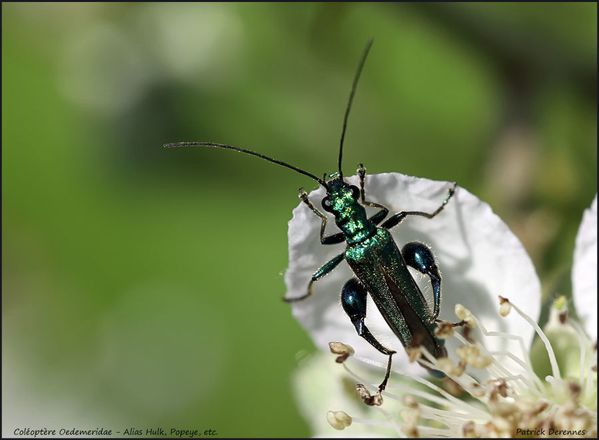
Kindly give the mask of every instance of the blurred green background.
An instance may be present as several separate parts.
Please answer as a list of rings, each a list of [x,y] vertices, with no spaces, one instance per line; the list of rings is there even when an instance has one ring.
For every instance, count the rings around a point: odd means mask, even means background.
[[[4,435],[12,435],[14,427],[101,427],[121,431],[129,427],[171,426],[217,430],[220,436],[309,436],[289,386],[298,359],[315,349],[281,300],[287,256],[287,224],[300,186],[313,187],[308,179],[249,157],[221,151],[162,150],[162,143],[183,140],[209,140],[251,147],[319,174],[334,170],[342,115],[356,64],[367,38],[376,39],[356,97],[346,142],[345,173],[362,160],[371,173],[395,171],[442,180],[453,180],[488,202],[522,240],[532,256],[542,280],[546,299],[569,291],[574,238],[583,212],[596,193],[596,4],[355,4],[2,4],[3,403]]]

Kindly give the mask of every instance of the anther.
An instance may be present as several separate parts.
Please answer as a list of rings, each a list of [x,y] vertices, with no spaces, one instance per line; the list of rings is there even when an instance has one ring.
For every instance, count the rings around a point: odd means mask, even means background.
[[[469,421],[462,426],[462,433],[465,439],[466,438],[475,438],[479,437],[479,436],[476,431],[476,426],[474,422],[473,421]]]
[[[506,298],[500,295],[499,294],[499,299],[500,305],[499,312],[500,316],[505,317],[510,313],[512,307],[510,301]]]
[[[449,358],[445,357],[443,358],[437,359],[435,366],[447,374],[451,376],[455,376],[457,377],[461,376],[464,372],[465,368],[465,363],[461,362],[456,366]]]
[[[409,408],[415,409],[419,408],[419,404],[415,398],[411,395],[405,395],[402,400],[404,405]]]
[[[414,438],[415,437],[419,437],[418,428],[418,421],[421,415],[420,406],[416,400],[413,396],[407,395],[402,399],[405,406],[405,408],[400,412],[403,423],[402,430],[407,436]]]
[[[464,363],[470,365],[475,368],[485,368],[492,363],[492,358],[485,356],[481,355],[479,346],[475,345],[471,345],[467,346],[463,346],[456,349],[456,353]]]
[[[352,424],[352,417],[343,411],[328,411],[326,416],[328,422],[334,429],[338,430],[342,430],[348,427]]]
[[[476,328],[476,322],[469,309],[460,304],[456,304],[454,310],[455,313],[458,318],[465,323],[468,327],[472,328]]]
[[[418,428],[417,430],[418,422],[420,415],[420,410],[416,402],[416,406],[409,406],[405,409],[401,411],[401,416],[403,423],[402,429],[404,433],[410,437],[419,437]]]
[[[338,355],[335,361],[338,363],[343,363],[349,357],[354,354],[354,349],[350,346],[341,342],[329,342],[329,348],[332,354]]]
[[[508,396],[508,386],[506,381],[502,378],[500,379],[492,380],[488,381],[489,393],[489,399],[491,402],[495,402],[498,400],[498,396],[504,397],[504,398]]]

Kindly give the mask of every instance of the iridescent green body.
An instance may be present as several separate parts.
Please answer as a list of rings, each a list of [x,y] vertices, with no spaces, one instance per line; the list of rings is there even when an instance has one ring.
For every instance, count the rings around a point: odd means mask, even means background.
[[[361,205],[353,193],[352,187],[334,175],[333,179],[326,182],[330,189],[327,196],[330,201],[330,211],[334,214],[336,223],[343,232],[347,243],[344,258],[359,280],[366,288],[389,326],[405,347],[409,347],[422,345],[435,357],[447,356],[443,341],[435,337],[434,332],[436,328],[435,319],[432,311],[410,272],[402,255],[390,233],[386,228],[378,226],[368,219],[365,208]]]

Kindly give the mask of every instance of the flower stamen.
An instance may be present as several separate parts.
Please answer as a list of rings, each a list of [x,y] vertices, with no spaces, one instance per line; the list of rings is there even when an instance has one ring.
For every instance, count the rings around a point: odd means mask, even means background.
[[[563,430],[555,435],[568,435],[573,432],[587,436],[596,434],[596,413],[586,404],[589,396],[596,396],[588,387],[592,378],[589,353],[590,342],[578,324],[569,319],[558,325],[569,326],[576,332],[580,346],[580,377],[576,380],[562,380],[559,368],[552,368],[553,375],[546,377],[544,382],[537,376],[531,366],[527,351],[523,350],[523,359],[506,350],[488,351],[484,343],[484,337],[495,337],[517,341],[522,349],[525,345],[521,337],[504,332],[488,331],[476,316],[463,306],[456,307],[456,314],[465,324],[467,328],[480,328],[483,339],[478,341],[453,331],[453,335],[461,344],[454,352],[456,359],[436,358],[422,345],[410,355],[426,368],[446,372],[446,383],[452,383],[476,399],[471,402],[461,399],[427,379],[406,374],[396,369],[391,372],[397,377],[385,391],[372,393],[365,385],[357,385],[356,390],[364,402],[383,412],[391,425],[402,435],[413,436],[457,436],[474,437],[536,435],[539,429]],[[354,362],[384,368],[383,363],[358,356],[347,357],[343,361],[343,368],[361,383],[370,383],[353,371]],[[525,314],[510,301],[510,306],[532,326],[544,343],[550,357],[557,363],[555,353],[547,335]],[[399,405],[400,426],[396,425],[394,416],[379,406],[383,403],[383,396],[395,405]],[[467,371],[472,368],[484,370],[488,375],[486,380],[477,379]],[[438,332],[445,333],[453,324],[440,321]],[[405,383],[412,382],[427,387],[421,390]],[[401,388],[392,384],[397,380],[403,380]],[[510,359],[514,364],[504,362],[502,358]],[[369,384],[369,389],[376,390],[376,385]],[[350,350],[344,349],[334,351],[345,353]]]
[[[561,376],[559,367],[552,345],[543,331],[534,320],[525,313],[518,307],[512,303],[513,309],[525,320],[532,326],[539,337],[545,346],[550,361],[553,377],[558,380],[561,380]]]

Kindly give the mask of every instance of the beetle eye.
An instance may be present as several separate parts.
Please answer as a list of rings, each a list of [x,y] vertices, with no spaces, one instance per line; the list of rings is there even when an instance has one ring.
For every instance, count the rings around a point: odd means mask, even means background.
[[[350,186],[352,193],[352,197],[357,200],[359,199],[360,195],[360,191],[357,186],[353,185]]]
[[[323,198],[321,203],[322,207],[328,212],[331,212],[331,203],[329,198],[328,196]]]

